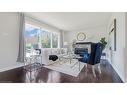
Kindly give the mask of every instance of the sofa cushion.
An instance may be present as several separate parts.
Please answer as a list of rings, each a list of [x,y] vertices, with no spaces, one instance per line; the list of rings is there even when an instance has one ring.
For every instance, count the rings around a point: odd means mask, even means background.
[[[55,61],[59,58],[58,57],[57,55],[49,55],[49,60]]]

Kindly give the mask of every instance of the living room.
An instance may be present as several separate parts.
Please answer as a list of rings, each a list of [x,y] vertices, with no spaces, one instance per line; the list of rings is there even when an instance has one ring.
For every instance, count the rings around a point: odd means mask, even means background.
[[[0,78],[1,82],[26,82],[26,83],[31,82],[37,83],[35,82],[43,83],[44,82],[53,83],[61,82],[72,83],[82,83],[80,82],[89,83],[93,82],[110,83],[115,82],[117,83],[122,82],[126,82],[127,77],[126,68],[127,67],[125,63],[126,61],[126,42],[125,44],[126,36],[126,24],[127,14],[124,12],[25,12],[21,13],[15,12],[8,12],[2,13],[1,11],[0,16],[1,23],[0,21],[0,42],[1,46],[0,53],[0,74],[1,74]],[[99,62],[96,67],[90,65],[85,62],[80,62],[81,56],[75,56],[75,51],[76,47],[81,47],[83,42],[83,47],[88,48],[88,52],[92,51],[91,46],[93,43],[97,43],[101,42],[101,38],[106,43],[102,52],[105,56],[100,55]],[[39,67],[39,69],[32,71],[24,73],[23,67],[33,64],[31,60],[36,60],[32,57],[32,59],[31,58],[32,55],[35,55],[36,52],[40,55],[35,57],[37,57],[36,63],[42,63],[33,67]],[[54,63],[58,63],[55,66]],[[22,78],[26,78],[23,81]],[[28,57],[27,61],[25,58]],[[37,79],[35,78],[40,77]],[[42,76],[47,76],[45,77]]]

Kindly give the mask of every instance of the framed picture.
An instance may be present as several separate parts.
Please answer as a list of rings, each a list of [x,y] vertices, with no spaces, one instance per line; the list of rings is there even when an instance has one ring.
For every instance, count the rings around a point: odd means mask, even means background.
[[[111,24],[109,28],[110,32],[109,33],[109,38],[110,42],[109,40],[110,44],[110,50],[116,51],[116,19],[114,19]]]

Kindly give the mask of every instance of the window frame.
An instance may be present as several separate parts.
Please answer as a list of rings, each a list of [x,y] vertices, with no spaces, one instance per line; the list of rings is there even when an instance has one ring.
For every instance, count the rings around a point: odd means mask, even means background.
[[[47,49],[54,48],[53,45],[52,41],[53,43],[52,38],[53,33],[56,33],[58,36],[58,40],[57,44],[58,44],[56,48],[60,48],[60,33],[52,31],[50,31],[46,29],[42,28],[42,27],[32,23],[28,22],[25,20],[25,28],[27,24],[36,28],[40,29],[40,31],[44,30],[42,31],[47,31],[52,34],[50,34],[50,40],[51,38],[50,43],[51,43],[50,48],[48,48],[42,47],[42,45],[38,47],[40,48]],[[39,45],[43,43],[42,42],[38,42]],[[25,30],[25,32],[26,32],[26,31]],[[25,37],[25,39],[26,39],[26,38]],[[26,48],[26,45],[25,46]]]

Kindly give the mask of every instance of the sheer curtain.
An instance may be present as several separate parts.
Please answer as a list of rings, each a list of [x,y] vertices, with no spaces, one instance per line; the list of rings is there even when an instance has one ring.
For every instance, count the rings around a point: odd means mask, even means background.
[[[25,18],[23,13],[19,13],[19,48],[18,55],[17,62],[24,62],[25,48],[25,39],[24,35],[25,27]]]
[[[62,30],[60,30],[60,48],[63,48],[63,41],[64,41],[63,37],[64,35]]]

